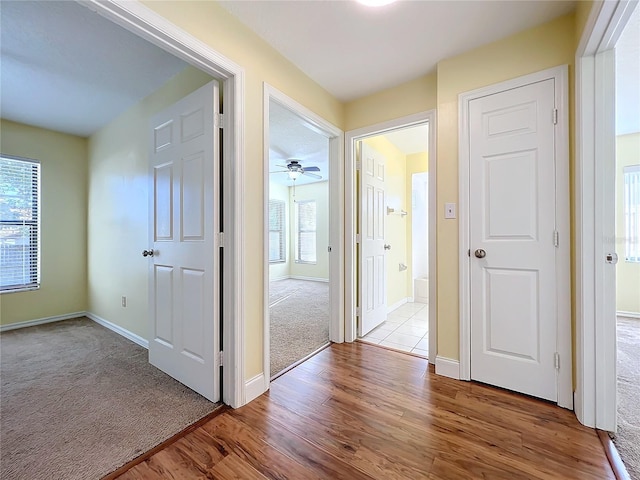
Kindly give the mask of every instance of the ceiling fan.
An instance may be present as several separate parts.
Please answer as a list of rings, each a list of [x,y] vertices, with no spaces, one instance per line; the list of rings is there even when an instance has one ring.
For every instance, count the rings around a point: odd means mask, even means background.
[[[282,170],[270,172],[271,173],[287,173],[290,179],[294,181],[302,175],[312,177],[318,179],[322,179],[322,176],[311,172],[317,172],[321,170],[317,166],[303,167],[300,162],[300,160],[294,159],[290,159],[288,165],[276,165],[287,170]]]

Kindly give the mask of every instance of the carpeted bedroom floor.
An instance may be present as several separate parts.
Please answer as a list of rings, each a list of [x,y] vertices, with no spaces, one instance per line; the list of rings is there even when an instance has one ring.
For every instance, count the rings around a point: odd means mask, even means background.
[[[147,350],[84,317],[49,324],[4,332],[0,336],[1,358],[0,423],[1,447],[0,478],[39,480],[51,479],[80,480],[98,479],[162,442],[219,407],[149,364]]]
[[[618,431],[613,441],[630,475],[633,480],[640,480],[640,319],[619,316],[617,323],[618,379]]]
[[[272,377],[287,367],[312,353],[329,342],[329,284],[325,282],[291,279],[270,281],[269,299],[270,311],[270,369]]]

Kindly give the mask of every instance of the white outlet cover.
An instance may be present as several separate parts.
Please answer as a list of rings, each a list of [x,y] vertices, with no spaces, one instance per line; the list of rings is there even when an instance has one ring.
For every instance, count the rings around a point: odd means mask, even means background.
[[[445,218],[448,219],[455,219],[456,217],[456,203],[445,203]]]

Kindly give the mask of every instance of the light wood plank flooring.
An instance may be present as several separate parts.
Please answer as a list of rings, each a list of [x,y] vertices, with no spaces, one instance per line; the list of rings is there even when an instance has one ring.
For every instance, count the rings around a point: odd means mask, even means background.
[[[274,381],[269,392],[242,408],[226,411],[120,476],[122,480],[145,479],[323,479],[534,479],[615,479],[595,431],[579,425],[573,413],[548,403],[483,385],[457,381],[434,375],[424,359],[357,342],[353,344],[335,344]]]

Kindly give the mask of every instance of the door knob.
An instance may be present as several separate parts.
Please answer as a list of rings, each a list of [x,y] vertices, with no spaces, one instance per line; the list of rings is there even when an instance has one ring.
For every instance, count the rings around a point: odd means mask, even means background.
[[[478,258],[484,258],[486,255],[486,251],[482,249],[477,249],[476,251],[475,249],[474,255]]]
[[[385,244],[384,247],[385,250],[389,250],[391,249],[391,245],[389,244]]]
[[[143,256],[144,257],[151,256],[153,257],[155,252],[154,251],[153,249],[149,250],[143,250],[142,254]]]

